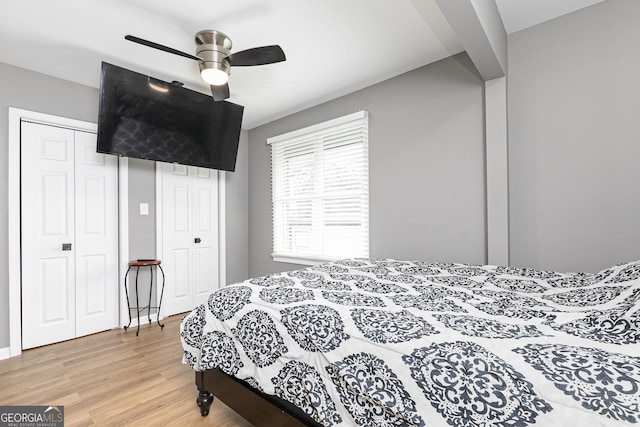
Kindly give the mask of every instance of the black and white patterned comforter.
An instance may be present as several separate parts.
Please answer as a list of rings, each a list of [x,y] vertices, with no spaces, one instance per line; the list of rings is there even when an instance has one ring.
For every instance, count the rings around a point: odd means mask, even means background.
[[[218,290],[211,295],[207,304],[196,308],[182,320],[181,331],[185,362],[198,371],[217,367],[267,393],[292,402],[325,426],[555,426],[607,426],[640,425],[640,310],[640,261],[611,267],[597,274],[553,272],[509,267],[403,261],[388,259],[350,259],[285,273],[256,278]]]

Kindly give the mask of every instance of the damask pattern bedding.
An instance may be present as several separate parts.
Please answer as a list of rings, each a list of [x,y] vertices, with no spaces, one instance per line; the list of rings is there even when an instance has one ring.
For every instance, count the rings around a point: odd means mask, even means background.
[[[532,426],[607,426],[640,425],[640,262],[621,264],[595,274],[554,272],[520,268],[380,259],[351,259],[252,279],[214,291],[207,303],[195,309],[182,320],[181,331],[185,362],[197,371],[217,368],[252,385],[259,390],[292,402],[324,426]]]

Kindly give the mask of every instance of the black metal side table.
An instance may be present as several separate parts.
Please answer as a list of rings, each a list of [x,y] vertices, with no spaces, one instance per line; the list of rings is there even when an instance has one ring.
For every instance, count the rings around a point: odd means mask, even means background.
[[[157,309],[157,322],[161,329],[165,326],[159,322],[159,318],[165,282],[165,276],[161,265],[161,260],[151,259],[138,259],[129,262],[129,267],[125,275],[124,284],[128,307],[129,319],[129,324],[124,327],[125,331],[129,328],[132,320],[131,315],[131,309],[135,309],[137,311],[138,323],[136,334],[137,337],[140,329],[140,313],[145,310],[147,310],[149,323],[151,323],[151,309]],[[149,266],[150,276],[150,282],[149,299],[147,305],[141,307],[139,302],[138,283],[139,268]],[[162,285],[159,303],[158,306],[151,306],[152,293],[153,287],[153,267],[156,265],[162,274]],[[131,308],[130,304],[127,283],[127,279],[129,272],[134,266],[136,269],[135,292],[136,302],[136,306]]]

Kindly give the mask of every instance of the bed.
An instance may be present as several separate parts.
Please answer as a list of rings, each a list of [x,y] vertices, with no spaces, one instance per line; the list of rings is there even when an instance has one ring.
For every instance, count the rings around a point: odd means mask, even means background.
[[[596,273],[566,273],[500,266],[356,258],[255,278],[220,289],[181,320],[184,361],[194,369],[201,413],[206,416],[214,395],[256,425],[397,426],[617,426],[640,425],[640,261],[616,265]]]

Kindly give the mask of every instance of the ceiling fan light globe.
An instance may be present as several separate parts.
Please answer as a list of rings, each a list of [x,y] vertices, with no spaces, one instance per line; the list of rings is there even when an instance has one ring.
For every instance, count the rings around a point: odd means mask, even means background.
[[[224,71],[219,69],[213,68],[205,68],[201,70],[201,76],[204,81],[211,85],[223,85],[227,83],[229,78],[228,74]]]

